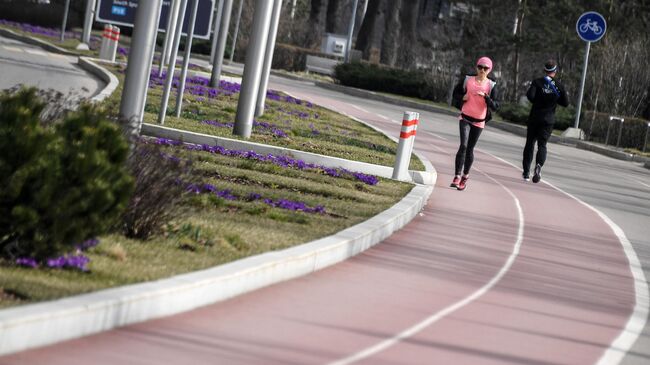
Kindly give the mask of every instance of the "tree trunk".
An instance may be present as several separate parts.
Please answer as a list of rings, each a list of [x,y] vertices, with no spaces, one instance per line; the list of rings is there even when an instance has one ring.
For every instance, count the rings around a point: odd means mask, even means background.
[[[310,29],[306,36],[306,41],[305,43],[308,48],[315,48],[320,49],[321,42],[326,25],[326,21],[328,0],[311,0],[311,4],[309,20]]]
[[[364,58],[374,63],[379,63],[380,59],[382,41],[385,22],[383,5],[387,0],[368,0],[368,6],[365,18],[361,26],[357,40],[356,49],[361,50],[363,53]]]

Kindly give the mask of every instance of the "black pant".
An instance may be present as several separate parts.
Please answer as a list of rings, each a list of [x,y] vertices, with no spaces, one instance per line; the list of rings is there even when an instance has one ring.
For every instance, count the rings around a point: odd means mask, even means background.
[[[474,157],[473,151],[483,129],[474,126],[470,123],[464,120],[460,120],[459,124],[460,136],[460,145],[455,160],[455,175],[460,175],[462,171],[466,176],[469,172],[473,163]]]
[[[529,175],[534,150],[535,142],[537,142],[536,164],[543,166],[545,162],[547,154],[547,142],[553,130],[553,124],[549,124],[541,122],[529,122],[527,130],[527,135],[526,142],[523,153],[523,171],[525,175]]]

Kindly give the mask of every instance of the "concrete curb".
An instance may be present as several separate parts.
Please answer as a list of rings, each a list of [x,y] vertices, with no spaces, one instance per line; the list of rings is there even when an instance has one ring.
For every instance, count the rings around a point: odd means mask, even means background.
[[[105,88],[101,90],[94,96],[90,100],[93,102],[101,102],[110,96],[116,90],[119,85],[119,81],[116,76],[95,62],[103,62],[100,60],[83,57],[79,57],[78,63],[81,68],[96,76],[107,84]]]
[[[592,143],[583,141],[577,141],[577,148],[594,152],[614,158],[627,161],[632,161],[635,155],[633,154],[615,150]]]
[[[406,197],[389,209],[366,221],[327,237],[285,250],[262,254],[205,270],[176,276],[171,278],[99,291],[92,293],[0,311],[0,356],[88,335],[122,326],[183,312],[214,303],[276,283],[311,273],[347,259],[377,244],[410,222],[424,206],[433,190],[433,185],[416,185]]]
[[[38,46],[51,52],[56,53],[72,56],[81,56],[77,53],[75,53],[56,46],[47,42],[34,37],[19,34],[7,29],[0,29],[0,35],[27,43],[33,45]]]

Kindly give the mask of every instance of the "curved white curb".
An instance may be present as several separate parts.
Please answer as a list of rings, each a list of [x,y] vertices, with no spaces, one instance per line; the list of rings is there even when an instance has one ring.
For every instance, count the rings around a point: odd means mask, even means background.
[[[79,66],[89,72],[93,74],[99,78],[107,84],[103,89],[90,99],[90,101],[95,102],[100,102],[109,97],[116,90],[119,85],[119,81],[117,77],[103,67],[92,61],[98,61],[85,57],[79,57],[78,62]]]

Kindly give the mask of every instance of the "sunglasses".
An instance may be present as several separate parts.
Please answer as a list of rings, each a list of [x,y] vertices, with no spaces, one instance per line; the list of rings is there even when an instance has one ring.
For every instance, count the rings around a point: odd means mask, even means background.
[[[489,67],[485,66],[477,65],[477,69],[487,71],[489,70]]]

